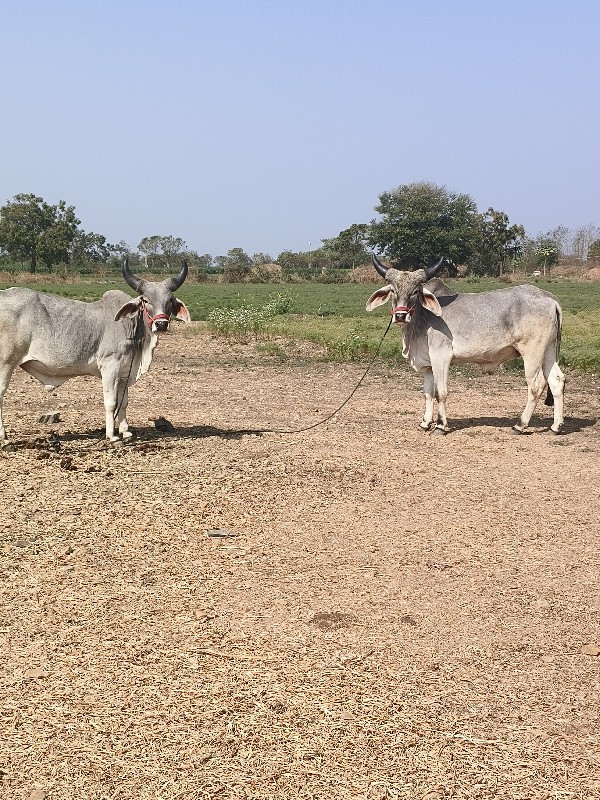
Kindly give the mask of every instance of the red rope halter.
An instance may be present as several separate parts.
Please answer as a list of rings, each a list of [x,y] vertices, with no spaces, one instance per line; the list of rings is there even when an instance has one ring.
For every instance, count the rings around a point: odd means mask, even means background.
[[[151,317],[146,307],[146,303],[142,299],[141,305],[143,312],[144,318],[150,328],[152,328],[153,323],[161,319],[166,319],[169,323],[170,319],[170,316],[164,313],[160,313],[153,317]]]

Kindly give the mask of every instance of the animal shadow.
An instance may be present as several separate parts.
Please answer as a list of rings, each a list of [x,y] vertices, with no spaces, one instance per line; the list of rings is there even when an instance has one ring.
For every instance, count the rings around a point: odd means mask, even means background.
[[[451,433],[461,430],[466,430],[477,427],[492,427],[502,430],[510,431],[518,420],[518,416],[512,417],[504,417],[483,416],[451,420]],[[561,435],[566,435],[579,432],[594,425],[598,421],[593,418],[569,417],[565,419]],[[545,421],[533,419],[524,435],[530,435],[540,433],[550,432],[551,420]]]

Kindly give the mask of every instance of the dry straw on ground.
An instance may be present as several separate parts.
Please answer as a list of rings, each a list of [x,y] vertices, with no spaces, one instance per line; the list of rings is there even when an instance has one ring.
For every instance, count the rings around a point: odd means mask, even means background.
[[[0,454],[4,510],[0,519],[2,646],[0,742],[1,795],[5,798],[180,800],[211,798],[521,798],[597,798],[600,794],[600,664],[599,523],[600,447],[598,386],[573,378],[568,386],[567,436],[555,438],[538,427],[527,437],[512,437],[507,429],[524,404],[521,378],[455,376],[448,410],[457,430],[443,439],[416,430],[422,404],[418,377],[382,367],[333,421],[300,436],[260,434],[262,428],[300,425],[326,415],[350,392],[362,367],[308,363],[286,366],[254,353],[252,346],[231,346],[179,331],[161,342],[152,371],[132,390],[130,418],[139,435],[132,446],[109,450],[101,445],[102,408],[99,382],[79,378],[49,397],[24,374],[15,377],[6,400],[6,417],[16,448]],[[58,409],[62,422],[52,426],[36,422],[42,412]],[[163,415],[176,430],[159,432],[152,421]],[[229,536],[207,536],[218,528]]]

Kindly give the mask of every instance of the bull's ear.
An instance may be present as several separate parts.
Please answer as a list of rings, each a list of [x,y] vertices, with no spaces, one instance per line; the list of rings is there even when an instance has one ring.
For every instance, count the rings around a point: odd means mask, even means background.
[[[141,296],[127,302],[120,308],[115,316],[115,321],[119,321],[124,317],[133,317],[138,313],[142,300]]]
[[[386,303],[391,297],[393,290],[393,286],[389,285],[375,291],[372,295],[371,295],[366,304],[366,310],[370,311]]]
[[[431,291],[422,286],[419,292],[419,299],[422,305],[427,309],[437,316],[442,316],[442,310],[438,300]]]
[[[185,322],[186,324],[191,322],[191,316],[187,308],[184,303],[177,298],[173,298],[174,317],[179,320]]]

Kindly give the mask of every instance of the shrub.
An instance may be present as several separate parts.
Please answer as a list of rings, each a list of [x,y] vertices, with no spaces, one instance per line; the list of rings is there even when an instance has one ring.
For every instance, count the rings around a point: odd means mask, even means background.
[[[233,308],[217,308],[212,310],[207,317],[207,321],[212,331],[227,338],[233,338],[240,341],[247,341],[251,335],[256,336],[267,334],[267,322],[274,317],[287,313],[291,310],[293,303],[292,297],[287,294],[278,294],[260,306],[243,302]]]
[[[368,337],[362,332],[356,329],[352,329],[346,336],[327,345],[327,350],[328,356],[337,361],[360,361],[368,354],[371,348]]]

